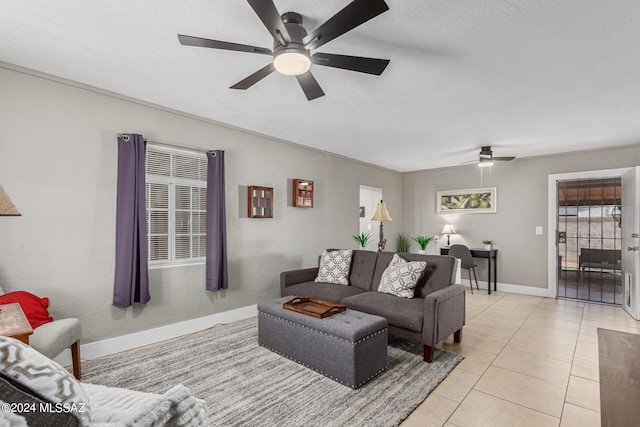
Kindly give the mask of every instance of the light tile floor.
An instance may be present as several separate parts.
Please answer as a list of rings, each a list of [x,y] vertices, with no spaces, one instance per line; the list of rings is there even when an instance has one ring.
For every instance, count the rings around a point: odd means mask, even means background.
[[[634,320],[620,307],[497,292],[487,296],[486,291],[470,294],[467,290],[466,323],[460,344],[454,344],[451,337],[439,347],[462,354],[466,357],[401,426],[406,427],[444,426],[453,427],[543,426],[580,427],[600,426],[600,409],[597,335],[596,331],[599,327],[640,334],[640,322]]]

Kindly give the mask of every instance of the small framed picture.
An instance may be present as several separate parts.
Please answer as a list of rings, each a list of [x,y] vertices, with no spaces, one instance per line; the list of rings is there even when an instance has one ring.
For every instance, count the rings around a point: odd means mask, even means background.
[[[366,217],[365,216],[365,206],[360,206],[359,209],[359,216],[362,218]]]

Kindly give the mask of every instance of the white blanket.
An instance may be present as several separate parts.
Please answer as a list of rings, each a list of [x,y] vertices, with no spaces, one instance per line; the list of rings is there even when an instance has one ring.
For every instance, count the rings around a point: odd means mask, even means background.
[[[187,387],[181,385],[177,385],[161,395],[86,383],[82,384],[90,399],[90,404],[92,411],[91,426],[100,427],[158,427],[163,426],[174,427],[193,427],[208,426],[206,403],[202,400],[194,398]]]

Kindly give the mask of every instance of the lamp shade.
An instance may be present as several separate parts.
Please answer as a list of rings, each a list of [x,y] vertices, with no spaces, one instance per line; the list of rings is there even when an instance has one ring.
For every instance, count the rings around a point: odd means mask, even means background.
[[[441,234],[457,234],[452,224],[445,224],[441,232]]]
[[[374,215],[371,219],[373,221],[392,221],[392,218],[390,216],[388,210],[387,212],[386,204],[381,200],[377,205],[376,211]]]
[[[21,216],[20,212],[17,209],[2,186],[0,184],[0,216]]]

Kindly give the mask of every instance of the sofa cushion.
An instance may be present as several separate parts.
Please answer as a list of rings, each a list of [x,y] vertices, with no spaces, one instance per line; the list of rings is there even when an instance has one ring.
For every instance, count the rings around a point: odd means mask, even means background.
[[[332,283],[340,285],[349,285],[349,281],[348,281],[352,255],[352,250],[338,250],[334,251],[324,251],[321,257],[318,274],[315,280],[316,282],[327,283]]]
[[[372,283],[378,254],[377,252],[362,250],[353,250],[349,280],[350,285],[368,291],[372,290]]]
[[[54,403],[42,398],[31,390],[22,386],[0,372],[0,404],[10,403],[18,405],[0,410],[0,426],[13,427],[80,427],[80,420],[72,413],[67,413],[63,411],[47,411],[48,407],[53,406]],[[8,412],[7,413],[7,409],[12,409]]]
[[[426,255],[403,253],[402,257],[408,261],[426,261],[427,265],[424,273],[421,279],[417,283],[414,296],[423,298],[432,293],[448,286],[455,282],[455,273],[454,269],[456,261],[455,257],[432,255]],[[373,291],[377,291],[383,273],[393,258],[394,253],[387,252],[383,252],[378,254],[373,281]]]
[[[291,296],[310,297],[332,302],[339,303],[343,298],[362,293],[367,291],[351,286],[346,286],[327,283],[305,282],[286,287],[283,292],[282,296]]]
[[[413,298],[416,284],[424,272],[426,265],[426,261],[415,261],[409,262],[405,260],[396,253],[391,262],[382,274],[378,292],[387,293],[398,297],[409,298]]]
[[[393,295],[377,292],[365,292],[360,294],[344,298],[340,302],[345,305],[350,309],[385,317],[390,325],[418,332],[422,332],[424,311],[424,299],[418,298],[407,299],[403,298],[399,298]]]
[[[71,411],[78,419],[83,426],[89,426],[90,415],[89,398],[79,382],[64,368],[57,363],[41,354],[29,346],[15,339],[6,337],[0,336],[0,352],[3,356],[0,360],[0,370],[3,375],[47,401],[64,405],[75,410]]]

